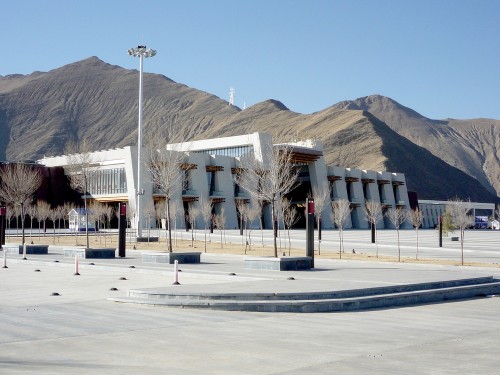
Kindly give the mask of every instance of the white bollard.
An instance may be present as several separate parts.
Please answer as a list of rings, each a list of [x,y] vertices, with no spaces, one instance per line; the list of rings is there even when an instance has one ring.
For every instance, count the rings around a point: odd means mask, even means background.
[[[75,271],[74,275],[80,275],[79,272],[79,268],[78,255],[75,251]]]
[[[175,260],[174,265],[175,280],[173,284],[174,285],[180,285],[179,281],[178,280],[178,260]]]
[[[8,268],[7,265],[7,251],[4,247],[3,252],[3,267],[1,268]]]
[[[26,243],[24,243],[23,246],[23,260],[27,260],[26,253]]]

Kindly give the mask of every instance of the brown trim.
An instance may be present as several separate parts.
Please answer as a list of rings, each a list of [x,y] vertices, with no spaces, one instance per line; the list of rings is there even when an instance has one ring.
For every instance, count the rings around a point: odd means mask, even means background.
[[[237,167],[232,167],[231,169],[231,173],[234,174],[240,174],[244,172],[245,170],[245,168]]]
[[[331,175],[327,176],[328,181],[337,181],[342,180],[342,177],[340,176],[334,175]]]
[[[93,196],[92,198],[94,201],[101,202],[128,202],[128,196],[123,196],[105,197],[97,197]]]
[[[225,198],[217,197],[210,197],[211,202],[215,204],[216,203],[223,203],[225,202]]]
[[[206,168],[206,172],[217,172],[224,171],[224,167],[223,166],[213,165],[207,165]]]
[[[188,170],[197,169],[197,164],[187,163],[180,163],[179,166],[180,169],[183,170]]]

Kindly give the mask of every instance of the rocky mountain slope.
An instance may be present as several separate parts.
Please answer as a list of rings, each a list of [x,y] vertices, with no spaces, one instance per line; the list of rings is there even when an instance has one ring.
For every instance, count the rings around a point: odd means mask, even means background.
[[[500,196],[500,120],[484,119],[457,120],[453,119],[439,120],[431,120],[410,109],[403,106],[389,98],[377,95],[373,95],[355,100],[339,103],[336,108],[348,108],[364,110],[368,111],[384,122],[399,134],[416,144],[422,146],[447,163],[463,171],[477,179],[483,186],[491,192]]]
[[[442,126],[441,122],[419,120],[421,116],[411,111],[395,112],[384,119],[383,106],[368,106],[367,98],[341,103],[316,113],[306,115],[293,112],[277,100],[269,100],[242,110],[213,95],[177,83],[161,75],[144,74],[144,131],[156,133],[166,128],[173,129],[172,135],[183,140],[235,135],[259,131],[265,131],[291,139],[315,138],[323,142],[326,161],[330,164],[345,164],[345,166],[405,173],[409,189],[417,191],[420,198],[441,199],[458,196],[479,201],[491,201],[497,198],[493,185],[478,172],[477,154],[471,151],[460,154],[463,144],[455,150],[456,158],[465,160],[451,164],[442,154],[427,146],[436,132],[435,127]],[[0,77],[0,159],[14,160],[31,159],[63,153],[68,142],[85,138],[91,139],[96,150],[135,144],[137,139],[137,108],[138,72],[107,64],[95,57],[86,59],[45,73],[37,72],[27,76],[19,75]],[[488,160],[490,170],[494,170],[495,156],[490,156],[489,149],[496,145],[480,144],[484,138],[475,136],[473,132],[455,130],[470,126],[453,120],[454,133],[439,133],[442,138],[453,135],[476,141],[475,149],[483,148],[484,161]],[[368,97],[386,100],[399,105],[388,98]],[[406,125],[409,118],[418,122]],[[426,130],[413,130],[419,126]]]

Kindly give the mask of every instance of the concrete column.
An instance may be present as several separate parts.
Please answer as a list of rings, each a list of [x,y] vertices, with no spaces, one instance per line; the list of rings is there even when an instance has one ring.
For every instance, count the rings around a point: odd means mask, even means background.
[[[354,207],[351,213],[352,227],[354,228],[365,229],[369,228],[368,224],[365,218],[364,209],[364,197],[362,181],[361,182],[362,175],[362,171],[358,169],[354,169],[348,168],[346,171],[346,176],[352,177],[358,180],[351,182],[351,202],[357,207]]]
[[[237,227],[237,218],[235,201],[234,190],[234,183],[233,176],[230,169],[234,166],[234,159],[230,157],[216,155],[212,160],[213,164],[222,166],[225,170],[215,173],[216,183],[217,189],[222,192],[225,202],[220,204],[219,206],[224,207],[226,220],[225,228],[233,228]]]
[[[328,171],[323,157],[322,155],[319,159],[314,162],[308,164],[309,173],[311,186],[312,187],[313,195],[314,197],[314,192],[322,186],[328,187]],[[333,228],[333,224],[331,218],[330,212],[331,212],[330,200],[328,200],[322,212],[322,228],[327,229]],[[317,145],[317,148],[321,148],[320,150],[322,151],[322,145]]]

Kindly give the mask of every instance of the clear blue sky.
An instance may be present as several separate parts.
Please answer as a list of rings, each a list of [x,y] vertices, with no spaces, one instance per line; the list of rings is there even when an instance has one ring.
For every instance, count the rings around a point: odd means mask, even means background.
[[[144,71],[162,74],[180,83],[211,93],[228,100],[230,86],[236,89],[235,104],[242,108],[245,101],[247,107],[270,98],[280,100],[292,110],[303,113],[312,113],[341,101],[376,94],[388,96],[430,118],[464,118],[487,117],[500,119],[500,0],[315,0],[230,0],[152,0],[148,1],[108,0],[2,0],[0,4],[0,32],[3,44],[0,66],[0,75],[46,71],[95,55],[108,63],[138,70],[138,60],[128,56],[127,49],[141,43],[158,50],[158,55],[145,61]]]

